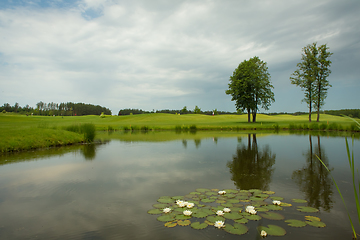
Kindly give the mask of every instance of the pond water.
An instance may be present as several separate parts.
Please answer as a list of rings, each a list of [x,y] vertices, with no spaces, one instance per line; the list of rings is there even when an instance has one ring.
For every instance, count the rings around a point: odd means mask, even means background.
[[[165,133],[141,135],[115,133],[110,136],[101,136],[107,139],[104,144],[73,146],[0,156],[0,239],[260,239],[257,229],[258,225],[275,224],[284,228],[287,233],[282,237],[267,236],[267,239],[351,239],[352,233],[346,210],[329,174],[315,158],[315,154],[320,156],[330,169],[344,197],[357,231],[360,232],[356,214],[355,203],[344,137],[288,134],[244,133],[235,133],[179,134],[169,132]],[[249,221],[246,225],[249,230],[245,235],[234,235],[210,226],[202,230],[196,230],[188,226],[165,227],[164,223],[157,220],[158,215],[152,215],[147,213],[161,196],[183,196],[200,188],[249,190],[256,189],[275,191],[274,196],[284,197],[282,201],[294,205],[279,211],[286,219],[295,218],[303,220],[306,215],[318,216],[326,225],[323,229],[310,226],[299,228],[290,227],[283,221],[263,219],[259,221]],[[320,210],[316,213],[301,213],[295,209],[300,205],[313,207]],[[359,140],[355,139],[354,152],[356,163],[360,157]],[[306,204],[292,203],[293,198],[307,200]]]

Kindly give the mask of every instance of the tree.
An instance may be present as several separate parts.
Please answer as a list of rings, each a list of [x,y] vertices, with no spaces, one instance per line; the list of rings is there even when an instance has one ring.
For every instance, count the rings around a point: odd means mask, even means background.
[[[201,112],[201,108],[200,108],[196,105],[194,109],[194,113],[196,114],[200,114]]]
[[[188,111],[186,106],[185,105],[181,111],[182,114],[186,114]]]
[[[271,103],[275,101],[274,94],[271,90],[273,87],[270,81],[270,75],[268,72],[267,63],[262,61],[258,57],[254,57],[243,61],[239,65],[235,70],[230,78],[229,88],[225,93],[232,96],[232,101],[235,101],[235,105],[237,110],[247,111],[248,115],[248,122],[250,122],[250,114],[252,113],[253,118],[252,122],[256,122],[256,115],[259,105],[266,110],[268,110]]]
[[[330,68],[331,62],[328,58],[333,54],[327,51],[329,49],[325,44],[318,47],[316,42],[312,44],[307,46],[302,49],[303,53],[302,54],[301,62],[297,64],[298,69],[294,71],[290,78],[292,84],[296,85],[302,88],[305,93],[305,98],[303,99],[307,104],[309,108],[309,122],[311,122],[311,118],[312,108],[313,106],[317,111],[317,121],[319,121],[320,109],[324,104],[324,101],[327,95],[327,89],[332,86],[328,82],[327,78],[331,72]]]

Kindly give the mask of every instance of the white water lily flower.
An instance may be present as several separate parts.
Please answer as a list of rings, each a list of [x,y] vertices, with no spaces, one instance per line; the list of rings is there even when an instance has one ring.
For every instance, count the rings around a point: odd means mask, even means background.
[[[231,209],[229,208],[225,208],[224,207],[223,212],[227,213],[231,212]]]
[[[187,206],[187,208],[193,208],[195,204],[193,203],[188,203]]]
[[[258,212],[257,211],[253,209],[248,212],[253,215],[254,215]]]
[[[179,200],[181,201],[177,201],[177,205],[182,208],[183,207],[187,206],[188,204],[188,202],[183,201]]]
[[[171,208],[164,208],[163,211],[165,213],[170,213],[171,212]]]
[[[281,205],[281,201],[275,200],[273,202],[274,205]]]
[[[218,191],[219,196],[220,195],[222,195],[226,194],[226,191]]]
[[[182,212],[184,213],[183,214],[186,216],[191,216],[192,212],[190,210],[186,210]]]
[[[245,210],[246,210],[246,212],[250,213],[250,211],[254,211],[255,210],[254,206],[247,206]]]
[[[225,227],[224,222],[222,221],[216,221],[214,225],[215,227],[220,228]]]
[[[267,236],[267,232],[263,230],[262,230],[260,234],[262,238],[263,237],[266,237]]]
[[[223,216],[224,214],[225,213],[221,210],[219,210],[215,213],[219,216]]]

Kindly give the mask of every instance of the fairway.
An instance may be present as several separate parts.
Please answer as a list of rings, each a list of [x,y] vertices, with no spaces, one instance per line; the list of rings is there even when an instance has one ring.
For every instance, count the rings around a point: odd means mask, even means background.
[[[234,130],[238,131],[249,130],[288,130],[294,128],[291,130],[341,130],[341,131],[354,129],[354,122],[350,119],[331,115],[321,114],[319,123],[316,122],[308,123],[308,115],[295,116],[286,114],[282,115],[270,115],[258,114],[256,123],[247,123],[247,114],[239,115],[216,115],[186,114],[182,115],[159,113],[119,116],[107,116],[103,118],[94,115],[82,116],[29,116],[7,113],[5,114],[0,114],[0,152],[16,151],[60,145],[66,145],[84,141],[83,135],[77,133],[66,131],[64,127],[89,123],[94,124],[97,131],[150,130],[174,130],[178,131],[201,130]],[[316,119],[316,114],[314,114],[312,119]]]

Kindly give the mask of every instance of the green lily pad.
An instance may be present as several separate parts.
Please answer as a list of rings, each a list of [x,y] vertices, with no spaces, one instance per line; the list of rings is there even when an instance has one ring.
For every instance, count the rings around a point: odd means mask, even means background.
[[[169,228],[177,226],[177,222],[176,221],[174,222],[168,222],[164,224],[165,227],[169,227]]]
[[[202,202],[206,203],[210,203],[215,201],[215,199],[203,198],[205,199],[201,199]]]
[[[156,215],[157,214],[162,214],[163,212],[163,210],[161,209],[152,209],[147,212],[147,213]]]
[[[278,201],[280,201],[284,199],[283,197],[273,196],[274,197],[270,197],[270,199]]]
[[[297,210],[301,212],[305,212],[310,213],[318,212],[319,210],[315,208],[311,207],[302,206],[298,206]]]
[[[245,215],[244,217],[249,220],[257,221],[261,219],[261,216],[257,215]]]
[[[228,198],[234,198],[237,196],[234,194],[228,193],[230,194],[226,194],[225,197]]]
[[[172,198],[169,196],[160,196],[162,197],[158,197],[161,198]]]
[[[210,192],[212,191],[204,193],[209,196],[219,195],[217,194],[219,193],[214,192]]]
[[[263,207],[266,208],[270,210],[277,211],[279,211],[283,209],[283,208],[277,205],[268,205]]]
[[[200,218],[204,218],[208,216],[209,214],[205,212],[200,210],[200,211],[197,212],[192,214],[193,217]]]
[[[156,201],[158,202],[163,203],[174,203],[174,200],[170,198],[160,198]]]
[[[224,192],[225,190],[227,194],[230,193],[238,193],[238,191],[233,189],[224,189]]]
[[[258,229],[259,232],[263,231],[262,230],[266,231],[267,234],[273,236],[284,236],[286,233],[285,229],[282,228],[278,226],[274,225],[268,225],[268,227],[263,226],[259,226]]]
[[[206,228],[208,225],[208,224],[204,222],[204,223],[197,222],[193,222],[192,224],[191,222],[191,227],[194,229],[198,229],[198,230]]]
[[[191,192],[188,194],[197,195],[201,195],[201,193],[199,192]]]
[[[309,221],[321,221],[321,219],[317,217],[313,216],[305,216],[305,219]]]
[[[306,221],[307,224],[311,226],[318,227],[318,228],[325,227],[326,225],[326,224],[320,221]]]
[[[176,220],[184,220],[189,219],[193,216],[187,216],[183,214],[177,214],[175,217]]]
[[[264,195],[265,194],[271,195],[276,193],[272,191],[271,191],[263,191]]]
[[[249,220],[245,218],[242,218],[240,219],[233,220],[237,223],[244,224],[248,223]]]
[[[269,197],[269,195],[261,193],[254,196],[258,197],[263,198],[265,199]]]
[[[268,208],[262,207],[258,207],[257,206],[256,211],[261,212],[267,212],[270,210]]]
[[[232,208],[233,206],[233,204],[229,203],[222,203],[221,206],[228,208]]]
[[[243,216],[238,213],[234,213],[236,212],[232,213],[224,213],[224,217],[227,219],[234,219],[232,220],[243,218]]]
[[[164,208],[169,207],[169,205],[164,203],[160,203],[156,204],[153,204],[153,207],[158,208]]]
[[[300,199],[292,199],[292,202],[299,203],[306,203],[307,201],[308,200]]]
[[[215,214],[214,213],[211,209],[207,208],[202,208],[201,211],[208,214],[209,215]]]
[[[225,218],[220,216],[209,216],[205,219],[208,220],[210,222],[215,223],[217,221],[225,221]]]
[[[180,226],[187,226],[191,224],[191,221],[189,220],[181,220],[177,221],[177,224]]]
[[[184,196],[174,196],[172,197],[173,201],[176,200],[183,200],[184,198]]]
[[[287,223],[288,223],[289,226],[294,227],[303,227],[307,225],[307,223],[303,221],[294,219],[289,219],[284,221]]]
[[[216,203],[226,203],[226,200],[216,200]]]
[[[262,212],[264,213],[259,213],[260,216],[267,219],[274,220],[282,220],[286,218],[282,215],[278,213],[274,212]]]
[[[165,222],[173,221],[175,219],[175,215],[173,214],[167,214],[165,215],[159,216],[157,219],[158,221]]]
[[[248,233],[248,229],[245,225],[238,223],[234,223],[234,225],[233,226],[229,224],[225,224],[224,230],[229,233],[238,235],[242,235],[246,233],[247,231]]]
[[[291,207],[292,205],[293,204],[282,202],[281,201],[281,206],[284,207]]]
[[[238,203],[241,202],[237,199],[230,199],[226,202],[231,203]]]

